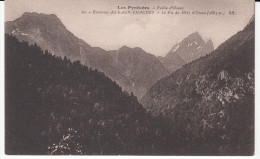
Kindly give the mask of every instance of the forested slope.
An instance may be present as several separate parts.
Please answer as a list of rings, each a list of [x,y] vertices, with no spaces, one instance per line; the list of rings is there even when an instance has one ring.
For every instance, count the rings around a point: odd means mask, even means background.
[[[167,150],[161,143],[169,142],[165,138],[169,129],[164,127],[170,127],[161,118],[152,118],[138,102],[134,95],[123,92],[121,88],[102,73],[82,65],[78,61],[72,62],[66,58],[56,57],[47,51],[43,52],[36,44],[29,46],[27,42],[20,42],[14,37],[6,35],[6,154],[95,154],[99,155],[104,154],[165,154]]]

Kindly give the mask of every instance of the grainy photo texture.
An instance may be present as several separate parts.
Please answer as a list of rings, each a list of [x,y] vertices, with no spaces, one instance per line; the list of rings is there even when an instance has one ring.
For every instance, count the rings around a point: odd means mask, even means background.
[[[219,1],[205,0],[108,0],[104,1],[98,0],[6,0],[5,5],[5,151],[6,155],[181,155],[210,155],[224,155],[247,156],[254,155],[254,92],[255,88],[254,83],[255,70],[254,65],[254,45],[255,33],[254,0],[223,0]]]

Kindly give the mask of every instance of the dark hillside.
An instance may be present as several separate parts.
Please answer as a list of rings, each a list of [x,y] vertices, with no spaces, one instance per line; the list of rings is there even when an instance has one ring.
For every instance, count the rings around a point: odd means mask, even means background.
[[[14,37],[6,35],[6,154],[94,154],[98,155],[105,154],[109,155],[112,154],[165,154],[165,148],[160,143],[168,141],[162,137],[162,133],[167,136],[166,126],[169,127],[162,119],[156,118],[152,118],[138,102],[134,95],[123,92],[121,88],[102,73],[82,65],[78,61],[72,62],[65,57],[63,59],[50,54],[48,51],[43,52],[37,45],[33,45],[29,46],[27,42],[20,42]]]
[[[181,140],[183,152],[194,154],[205,154],[205,151],[210,154],[223,155],[252,155],[254,151],[254,58],[254,19],[244,29],[226,41],[210,54],[183,66],[169,76],[157,82],[146,94],[141,101],[145,108],[152,112],[155,115],[161,114],[164,116],[173,120],[179,134],[177,135]]]

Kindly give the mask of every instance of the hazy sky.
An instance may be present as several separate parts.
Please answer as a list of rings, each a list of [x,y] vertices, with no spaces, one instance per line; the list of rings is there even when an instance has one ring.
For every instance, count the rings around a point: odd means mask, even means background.
[[[162,56],[166,54],[174,44],[193,32],[198,31],[205,40],[212,38],[215,47],[216,47],[240,30],[244,28],[254,13],[254,0],[5,0],[5,21],[9,21],[14,20],[21,16],[24,12],[34,12],[50,14],[56,14],[61,20],[67,28],[70,31],[76,36],[84,40],[92,46],[96,46],[101,47],[107,50],[117,49],[124,45],[131,47],[141,47],[146,51],[153,54]],[[185,10],[200,11],[223,11],[227,13],[230,11],[235,11],[237,15],[214,16],[192,15],[163,15],[159,14],[151,15],[105,15],[81,14],[81,11],[105,10],[116,10],[117,6],[146,6],[150,7],[165,6],[182,6]]]

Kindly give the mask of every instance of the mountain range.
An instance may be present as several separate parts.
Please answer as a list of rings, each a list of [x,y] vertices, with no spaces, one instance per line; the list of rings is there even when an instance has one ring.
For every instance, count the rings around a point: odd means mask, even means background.
[[[198,32],[193,33],[174,45],[165,57],[157,57],[144,51],[141,47],[131,48],[124,46],[117,50],[108,51],[98,47],[91,46],[68,31],[57,16],[35,13],[24,13],[20,18],[6,23],[6,68],[6,121],[6,154],[46,154],[129,155],[254,155],[254,55],[255,23],[254,15],[244,29],[222,43],[215,51],[211,40],[204,41]]]
[[[35,43],[43,49],[48,51],[57,56],[66,57],[73,61],[79,60],[82,64],[105,73],[109,77],[116,82],[126,91],[135,95],[140,99],[152,85],[156,83],[160,79],[168,75],[185,64],[205,55],[213,50],[213,46],[212,41],[204,42],[200,35],[196,32],[187,37],[181,42],[173,46],[170,52],[164,57],[157,57],[144,51],[140,48],[131,48],[124,46],[117,50],[107,51],[98,47],[92,47],[81,39],[77,38],[74,34],[67,30],[59,18],[53,14],[48,15],[34,12],[32,13],[26,12],[19,18],[13,21],[9,21],[5,23],[5,32],[10,35],[16,36],[21,41],[28,41],[30,45]]]

